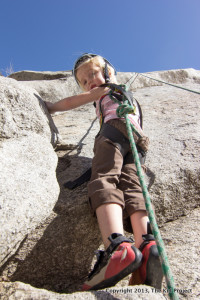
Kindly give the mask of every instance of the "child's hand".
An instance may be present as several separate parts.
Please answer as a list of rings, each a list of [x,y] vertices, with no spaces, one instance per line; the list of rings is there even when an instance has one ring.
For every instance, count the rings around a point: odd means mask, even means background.
[[[108,93],[109,89],[110,88],[104,87],[96,87],[91,90],[90,91],[92,98],[94,98],[94,100],[96,100],[103,96],[104,95]]]

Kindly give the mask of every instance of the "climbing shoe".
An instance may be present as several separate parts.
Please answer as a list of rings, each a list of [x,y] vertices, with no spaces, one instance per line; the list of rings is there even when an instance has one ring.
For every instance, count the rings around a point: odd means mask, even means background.
[[[154,237],[152,234],[147,234],[142,236],[144,241],[141,245],[139,249],[142,253],[143,256],[141,265],[132,275],[129,282],[129,285],[136,285],[143,284],[151,286],[155,288],[156,289],[161,290],[163,275],[163,274],[158,251]]]
[[[142,258],[142,254],[138,249],[133,246],[133,241],[125,237],[122,234],[114,233],[108,238],[112,244],[108,247],[106,251],[101,251],[103,250],[98,251],[97,261],[92,271],[89,275],[87,280],[84,284],[82,288],[83,291],[90,290],[95,290],[113,286],[119,281],[137,269],[141,264]]]

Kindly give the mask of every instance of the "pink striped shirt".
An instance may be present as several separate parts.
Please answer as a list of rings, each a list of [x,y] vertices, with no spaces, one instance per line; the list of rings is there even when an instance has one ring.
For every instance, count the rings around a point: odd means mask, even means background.
[[[109,95],[106,95],[103,99],[101,103],[101,109],[103,113],[105,123],[113,119],[119,119],[119,118],[116,113],[116,109],[118,108],[119,104],[114,102],[112,99],[110,99]],[[136,114],[129,114],[129,119],[134,126],[140,131],[142,130],[140,124],[140,115],[139,110],[137,104],[136,107]],[[96,106],[96,114],[99,120],[100,120],[100,110],[99,105],[100,99],[96,101],[95,100]]]

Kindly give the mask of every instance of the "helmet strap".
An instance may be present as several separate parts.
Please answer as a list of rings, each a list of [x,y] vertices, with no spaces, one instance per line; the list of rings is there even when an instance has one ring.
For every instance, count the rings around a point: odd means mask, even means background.
[[[105,79],[105,83],[109,83],[110,82],[110,78],[107,65],[107,62],[105,62],[104,75]]]

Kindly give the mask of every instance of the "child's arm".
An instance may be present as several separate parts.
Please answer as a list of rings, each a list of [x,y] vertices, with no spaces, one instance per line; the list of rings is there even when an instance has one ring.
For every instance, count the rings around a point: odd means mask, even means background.
[[[45,102],[49,112],[50,114],[60,111],[66,111],[80,106],[97,100],[108,91],[108,88],[101,87],[97,87],[87,92],[85,92],[81,94],[65,98],[55,103],[47,102]]]

